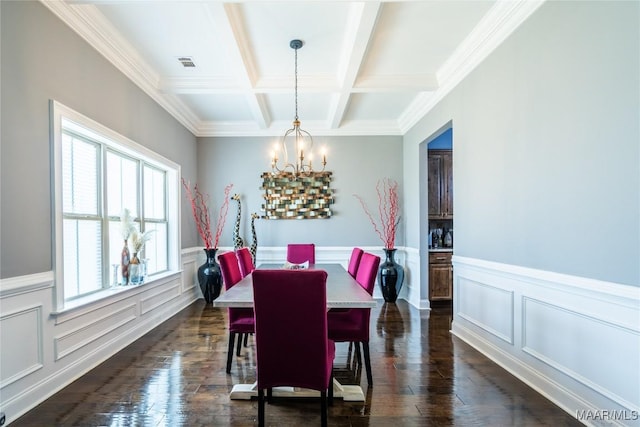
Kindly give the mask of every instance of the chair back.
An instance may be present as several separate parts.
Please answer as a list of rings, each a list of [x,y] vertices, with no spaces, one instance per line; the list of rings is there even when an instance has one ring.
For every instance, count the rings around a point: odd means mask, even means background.
[[[251,253],[247,247],[243,247],[237,250],[236,254],[239,265],[240,270],[242,277],[245,277],[255,269],[252,259]]]
[[[254,296],[255,332],[257,363],[257,383],[259,390],[280,386],[302,387],[322,391],[328,389],[335,349],[333,341],[328,340],[327,333],[326,284],[327,274],[324,270],[267,270],[257,269],[252,273]]]
[[[299,264],[307,261],[311,264],[315,264],[315,244],[288,244],[287,249],[287,262]]]
[[[363,250],[357,247],[354,247],[352,251],[348,266],[348,271],[351,276],[355,278],[358,268],[363,252]]]
[[[242,276],[237,258],[235,252],[226,252],[218,256],[218,261],[220,265],[221,272],[225,288],[225,291],[229,289],[241,280],[243,276]]]
[[[362,254],[362,255],[356,276],[356,281],[372,296],[379,265],[381,260],[379,256],[366,252]]]

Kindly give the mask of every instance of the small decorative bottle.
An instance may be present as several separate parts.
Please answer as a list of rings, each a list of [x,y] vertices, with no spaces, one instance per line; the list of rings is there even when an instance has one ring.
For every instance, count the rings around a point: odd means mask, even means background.
[[[128,285],[129,281],[129,274],[130,254],[128,246],[127,238],[124,241],[124,246],[121,253],[121,263],[122,285]]]

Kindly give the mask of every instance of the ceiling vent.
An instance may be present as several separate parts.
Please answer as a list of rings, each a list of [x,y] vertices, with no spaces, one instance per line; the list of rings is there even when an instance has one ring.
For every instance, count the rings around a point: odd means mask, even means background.
[[[186,68],[191,67],[195,67],[195,64],[192,57],[188,57],[184,56],[186,57],[179,57],[177,58],[180,63]]]

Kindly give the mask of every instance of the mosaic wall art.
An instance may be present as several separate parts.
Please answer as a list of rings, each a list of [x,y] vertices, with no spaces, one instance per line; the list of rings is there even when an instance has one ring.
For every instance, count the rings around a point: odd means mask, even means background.
[[[279,174],[275,176],[268,172],[262,173],[263,184],[261,188],[263,192],[264,204],[262,204],[263,218],[268,219],[307,219],[330,218],[332,214],[331,206],[334,202],[331,186],[332,172],[314,172],[304,177],[300,177],[294,180],[292,174]]]

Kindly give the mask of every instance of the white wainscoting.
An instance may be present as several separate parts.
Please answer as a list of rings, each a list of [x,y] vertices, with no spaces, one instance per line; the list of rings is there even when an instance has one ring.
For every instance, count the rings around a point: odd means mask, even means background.
[[[587,425],[640,425],[640,288],[462,257],[454,256],[454,318],[451,332],[477,349]]]
[[[54,278],[53,272],[48,272],[0,280],[0,349],[0,394],[2,398],[0,410],[6,414],[8,424],[24,413],[178,312],[201,296],[196,277],[197,266],[204,262],[204,253],[200,247],[182,250],[182,272],[178,272],[144,284],[115,292],[102,300],[59,313],[54,312],[53,296]]]

